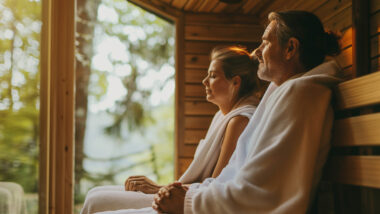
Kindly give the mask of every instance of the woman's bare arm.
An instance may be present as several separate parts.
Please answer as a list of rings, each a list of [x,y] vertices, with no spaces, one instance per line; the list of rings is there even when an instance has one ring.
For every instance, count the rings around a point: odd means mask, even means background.
[[[231,119],[228,123],[226,128],[224,137],[219,157],[216,165],[213,172],[212,177],[214,178],[218,176],[221,172],[223,168],[227,165],[236,147],[237,141],[239,137],[247,125],[249,121],[248,117],[242,116],[236,116]]]

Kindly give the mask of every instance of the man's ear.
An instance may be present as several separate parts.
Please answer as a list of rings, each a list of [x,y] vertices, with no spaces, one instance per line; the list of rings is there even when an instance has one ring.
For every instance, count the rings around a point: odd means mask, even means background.
[[[240,88],[241,82],[241,77],[237,75],[233,77],[232,80],[234,86],[239,86]]]
[[[299,49],[299,40],[293,37],[291,37],[288,41],[286,48],[286,51],[285,56],[286,60],[289,60],[295,56]]]

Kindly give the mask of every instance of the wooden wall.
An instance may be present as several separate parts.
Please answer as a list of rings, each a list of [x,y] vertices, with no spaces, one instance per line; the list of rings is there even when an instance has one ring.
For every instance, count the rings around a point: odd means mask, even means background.
[[[197,14],[185,13],[183,21],[184,25],[183,29],[176,30],[183,30],[184,38],[177,38],[178,45],[182,47],[178,54],[183,57],[183,66],[179,65],[177,81],[177,122],[176,126],[177,130],[176,151],[176,177],[178,178],[185,171],[192,160],[196,148],[200,139],[204,138],[213,116],[218,109],[217,106],[206,101],[205,96],[206,96],[204,87],[201,82],[206,77],[208,68],[210,61],[209,56],[213,47],[221,45],[230,45],[237,44],[244,45],[252,50],[258,46],[260,41],[264,26],[258,23],[258,18],[250,16],[239,16],[207,14]]]
[[[370,50],[370,72],[375,72],[380,70],[380,1],[378,0],[370,0],[370,7],[369,22]]]

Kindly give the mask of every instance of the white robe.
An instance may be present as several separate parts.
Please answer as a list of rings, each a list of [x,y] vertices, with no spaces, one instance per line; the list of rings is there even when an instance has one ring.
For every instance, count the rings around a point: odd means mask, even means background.
[[[341,80],[336,77],[340,70],[335,62],[327,62],[315,68],[304,74],[289,79],[272,92],[266,101],[258,106],[257,111],[239,140],[247,142],[239,150],[235,150],[236,154],[230,164],[222,172],[220,177],[236,172],[232,179],[216,179],[206,187],[192,188],[187,192],[185,200],[185,214],[194,213],[294,213],[306,213],[321,174],[322,167],[327,157],[332,127],[333,115],[331,104],[332,88]]]
[[[186,194],[184,214],[195,213],[250,213],[306,213],[312,196],[321,174],[322,167],[327,157],[333,121],[333,113],[331,105],[332,87],[341,81],[337,77],[340,70],[334,60],[318,66],[306,73],[298,75],[288,80],[278,87],[271,84],[263,99],[239,140],[235,151],[229,163],[216,179],[207,179],[201,184],[193,184]],[[151,207],[138,210],[127,210],[107,213],[129,214],[134,213],[155,213]]]
[[[203,181],[206,178],[211,177],[214,168],[217,162],[221,148],[225,130],[228,123],[232,118],[240,115],[249,118],[252,116],[256,108],[254,105],[257,100],[253,97],[247,97],[236,104],[236,107],[225,115],[223,115],[219,110],[215,115],[211,123],[205,138],[201,140],[197,148],[193,161],[189,167],[179,180],[184,183],[190,183]],[[126,191],[124,190],[124,186],[101,186],[91,189],[87,194],[83,208],[81,212],[83,214],[122,209],[141,208],[151,206],[153,199],[153,194],[145,194],[140,192]]]

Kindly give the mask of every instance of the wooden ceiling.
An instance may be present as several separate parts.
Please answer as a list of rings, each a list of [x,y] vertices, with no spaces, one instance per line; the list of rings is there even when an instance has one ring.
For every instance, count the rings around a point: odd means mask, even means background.
[[[309,10],[310,9],[325,1],[317,0],[240,0],[239,3],[231,4],[225,3],[219,0],[155,0],[169,7],[174,8],[181,11],[197,13],[219,13],[228,14],[253,15],[261,17],[266,16],[269,12],[277,10],[297,9],[305,9],[307,8],[302,8],[305,4]]]

